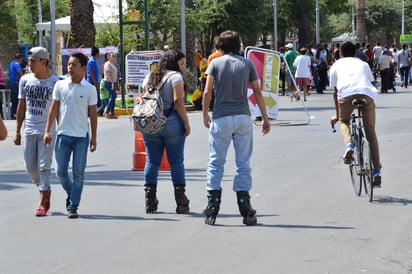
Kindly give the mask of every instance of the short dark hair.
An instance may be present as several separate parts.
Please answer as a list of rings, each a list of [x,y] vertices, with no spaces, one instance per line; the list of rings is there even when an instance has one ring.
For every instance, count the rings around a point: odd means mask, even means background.
[[[221,50],[226,54],[228,53],[237,54],[239,53],[241,45],[240,38],[239,34],[237,32],[228,30],[221,33],[218,38],[217,43],[217,48]]]
[[[354,57],[356,53],[356,46],[352,42],[348,41],[342,44],[340,48],[340,53],[345,57]]]
[[[99,54],[99,48],[95,46],[94,45],[91,49],[91,55],[93,56],[97,56],[95,55]]]
[[[16,53],[14,59],[18,60],[17,59],[23,58],[23,55],[20,53]]]
[[[81,65],[81,67],[87,66],[88,59],[87,56],[80,52],[74,52],[70,54],[70,58],[71,57],[78,59]]]

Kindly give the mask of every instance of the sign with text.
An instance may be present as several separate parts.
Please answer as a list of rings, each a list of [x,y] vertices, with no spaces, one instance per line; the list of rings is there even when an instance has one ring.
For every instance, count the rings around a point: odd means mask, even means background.
[[[276,119],[278,115],[279,106],[278,105],[279,98],[278,94],[279,88],[279,84],[280,66],[281,62],[280,57],[276,51],[252,47],[248,47],[245,52],[246,58],[253,62],[257,71],[259,78],[259,82],[263,95],[269,118]],[[252,115],[257,116],[261,116],[260,111],[253,94],[253,90],[249,86],[248,93],[249,105]]]
[[[126,83],[125,81],[127,92],[138,93],[142,85],[143,81],[147,74],[153,71],[156,65],[161,59],[165,52],[158,50],[153,51],[139,51],[127,54],[125,58],[125,69]]]

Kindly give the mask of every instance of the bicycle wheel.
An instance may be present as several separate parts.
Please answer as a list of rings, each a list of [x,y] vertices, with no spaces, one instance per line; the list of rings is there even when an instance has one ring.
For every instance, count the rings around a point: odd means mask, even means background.
[[[365,187],[365,192],[368,196],[369,197],[369,201],[372,202],[373,198],[372,173],[372,165],[370,147],[368,141],[364,138],[362,143],[363,151],[363,166],[362,170],[364,189]]]
[[[362,175],[359,155],[359,146],[355,145],[352,162],[349,166],[352,183],[353,190],[357,196],[360,196],[362,191],[362,180],[363,176]],[[357,136],[354,136],[355,144],[357,143]]]

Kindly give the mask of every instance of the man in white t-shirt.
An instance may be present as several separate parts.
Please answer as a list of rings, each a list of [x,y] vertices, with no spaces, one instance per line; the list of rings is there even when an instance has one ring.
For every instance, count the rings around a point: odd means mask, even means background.
[[[51,168],[53,153],[54,140],[49,147],[43,144],[43,137],[49,109],[51,105],[53,88],[58,79],[57,77],[51,75],[48,69],[49,57],[48,51],[42,47],[34,47],[29,50],[28,64],[32,73],[23,75],[20,79],[19,84],[18,102],[16,114],[16,132],[13,140],[16,145],[21,145],[21,130],[24,121],[24,159],[27,173],[32,181],[38,188],[40,195],[39,203],[35,211],[35,216],[46,216],[50,206],[50,200],[51,190],[50,186],[51,174]],[[55,136],[54,125],[52,123],[50,131],[51,136]]]
[[[351,163],[352,156],[354,151],[354,144],[351,136],[350,125],[351,114],[355,108],[352,104],[353,98],[362,98],[366,100],[366,104],[361,109],[366,138],[370,144],[373,166],[373,185],[380,188],[381,182],[381,167],[378,141],[375,130],[375,105],[374,100],[377,96],[377,89],[371,84],[374,79],[368,64],[355,57],[356,51],[356,46],[351,42],[346,42],[341,45],[340,53],[342,57],[334,63],[330,70],[330,84],[334,89],[334,99],[336,114],[331,117],[331,123],[335,124],[339,120],[341,123],[341,129],[346,145],[346,149],[343,157],[346,163]]]
[[[91,152],[96,151],[97,115],[97,95],[95,87],[89,83],[84,79],[88,58],[82,53],[75,52],[71,54],[68,63],[68,69],[69,77],[56,83],[53,92],[53,101],[48,116],[44,138],[44,143],[47,145],[51,143],[52,139],[50,132],[53,122],[58,118],[57,134],[55,147],[56,165],[56,170],[57,176],[68,196],[66,200],[66,207],[68,211],[68,218],[78,218],[77,210],[79,205],[83,188],[84,179],[84,175],[87,159],[87,151],[89,146]],[[69,176],[68,169],[71,156],[73,156],[72,161],[73,181]],[[90,131],[91,135],[89,139],[89,116],[90,118]]]

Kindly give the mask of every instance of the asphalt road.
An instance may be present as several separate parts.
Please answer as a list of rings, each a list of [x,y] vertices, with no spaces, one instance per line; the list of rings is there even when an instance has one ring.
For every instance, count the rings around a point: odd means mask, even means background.
[[[398,93],[380,94],[377,100],[377,132],[380,143],[382,162],[382,188],[376,191],[373,203],[369,203],[365,196],[357,197],[352,190],[348,168],[339,159],[345,148],[339,129],[335,135],[331,132],[328,119],[334,112],[331,91],[323,95],[312,94],[306,103],[311,120],[309,125],[273,126],[269,135],[262,136],[258,126],[254,127],[254,140],[252,205],[257,209],[258,225],[253,227],[243,226],[232,187],[232,179],[235,172],[233,149],[229,150],[224,178],[221,211],[215,226],[204,225],[202,211],[206,205],[205,172],[208,160],[208,131],[203,125],[201,112],[189,113],[192,131],[186,142],[185,163],[187,174],[187,194],[190,200],[191,211],[190,215],[176,215],[172,184],[168,172],[161,172],[158,190],[159,214],[145,215],[142,171],[132,171],[132,155],[134,148],[134,132],[127,116],[114,120],[99,118],[97,151],[89,154],[84,191],[79,209],[80,219],[67,219],[65,209],[65,194],[53,174],[52,203],[49,216],[40,218],[33,216],[39,194],[25,173],[22,147],[13,146],[14,121],[6,121],[9,131],[8,139],[0,143],[0,273],[194,273],[276,273],[287,274],[324,273],[343,274],[352,273],[395,274],[412,273],[412,195],[411,178],[412,124],[412,93],[398,87]],[[281,97],[279,120],[293,124],[305,122],[307,117],[300,102],[290,102],[289,97]]]

